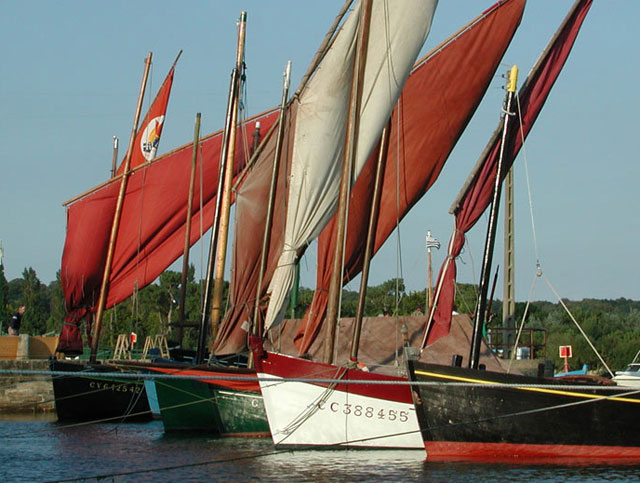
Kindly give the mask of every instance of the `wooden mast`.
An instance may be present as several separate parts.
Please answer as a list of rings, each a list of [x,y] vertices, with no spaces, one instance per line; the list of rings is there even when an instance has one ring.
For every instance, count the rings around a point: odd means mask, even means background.
[[[273,208],[276,192],[283,138],[284,136],[284,116],[288,95],[290,83],[291,61],[288,61],[283,77],[283,90],[282,94],[281,107],[278,120],[278,127],[272,172],[270,183],[270,187],[265,224],[257,285],[253,319],[251,334],[255,336],[260,335],[260,328],[258,323],[260,312],[260,297],[264,275],[266,269],[267,257],[270,243],[271,227],[273,219]]]
[[[123,204],[130,172],[130,162],[133,150],[140,115],[149,72],[151,63],[152,54],[150,51],[145,61],[145,67],[137,105],[131,134],[129,144],[125,158],[125,163],[115,210],[110,236],[107,255],[100,292],[92,339],[90,361],[95,362],[96,360],[103,316],[108,291],[116,240],[121,217]]]
[[[514,218],[513,195],[513,167],[511,167],[505,179],[505,198],[504,202],[505,206],[504,217],[504,257],[502,325],[504,329],[503,342],[505,344],[503,357],[509,358],[515,335],[512,330],[515,326],[515,288],[514,283],[515,263],[514,240]]]
[[[496,223],[499,206],[502,181],[502,164],[507,143],[510,123],[510,118],[514,115],[511,110],[515,96],[518,70],[514,65],[509,72],[506,89],[507,91],[504,108],[504,122],[501,141],[491,208],[487,230],[478,298],[477,300],[473,334],[471,344],[469,363],[470,368],[477,369],[479,365],[480,348],[487,304],[487,297],[496,231]]]
[[[243,11],[240,15],[236,63],[232,76],[233,84],[232,108],[225,129],[225,134],[228,134],[227,151],[225,162],[224,182],[220,208],[218,240],[216,246],[215,272],[211,308],[211,328],[212,340],[214,340],[220,323],[223,291],[223,281],[227,247],[231,198],[231,190],[233,178],[233,172],[235,153],[235,145],[240,86],[244,59],[244,49],[246,30],[246,21],[247,13]]]
[[[360,337],[365,305],[370,263],[372,257],[375,240],[377,223],[378,221],[383,178],[385,170],[391,127],[391,121],[389,121],[382,134],[379,149],[376,167],[373,196],[371,206],[363,263],[358,301],[351,346],[350,361],[353,364],[357,363]]]
[[[204,358],[208,326],[210,318],[214,271],[215,265],[215,256],[218,237],[222,194],[224,185],[226,158],[227,157],[229,133],[227,129],[227,125],[231,119],[231,112],[234,106],[233,98],[234,94],[235,76],[235,66],[231,76],[228,98],[226,121],[221,143],[221,150],[219,162],[218,177],[218,183],[210,239],[208,257],[200,325],[196,358],[196,363],[199,364],[203,362]]]
[[[111,175],[112,179],[114,176],[115,178],[118,153],[118,138],[115,136],[113,136],[112,164]]]
[[[357,50],[354,60],[353,75],[346,131],[343,163],[337,213],[336,234],[336,246],[331,277],[327,310],[325,342],[324,347],[324,363],[332,363],[341,292],[345,233],[346,235],[346,218],[349,194],[358,138],[359,116],[368,42],[372,4],[372,0],[363,0],[358,32]]]
[[[186,215],[185,237],[183,253],[183,261],[179,302],[178,331],[178,342],[182,346],[185,322],[185,309],[187,286],[188,280],[187,280],[189,261],[190,235],[191,229],[192,209],[197,162],[199,143],[200,131],[201,113],[197,113],[195,123],[193,149],[191,168]]]
[[[428,274],[427,281],[427,285],[426,310],[425,314],[430,314],[433,304],[432,281],[432,266],[431,249],[433,248],[440,249],[440,242],[436,238],[432,237],[431,232],[428,230],[425,242],[427,250],[427,270]]]

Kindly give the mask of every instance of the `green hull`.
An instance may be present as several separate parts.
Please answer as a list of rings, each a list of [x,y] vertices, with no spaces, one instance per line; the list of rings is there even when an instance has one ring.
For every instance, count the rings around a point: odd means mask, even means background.
[[[259,393],[235,390],[191,379],[155,379],[156,390],[165,432],[180,431],[189,431],[208,432],[221,436],[266,437],[270,434],[262,397]]]

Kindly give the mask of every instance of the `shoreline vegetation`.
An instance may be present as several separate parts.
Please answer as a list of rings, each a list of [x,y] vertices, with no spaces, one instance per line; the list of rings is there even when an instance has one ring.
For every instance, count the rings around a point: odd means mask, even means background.
[[[620,297],[619,299],[585,299],[578,301],[562,300],[612,370],[623,370],[640,349],[640,302]],[[178,298],[181,273],[167,270],[156,282],[144,288],[121,304],[106,311],[103,338],[105,345],[115,346],[118,334],[136,332],[139,341],[158,334],[166,334],[170,343],[174,332],[170,325],[178,321]],[[64,301],[59,277],[48,285],[40,282],[34,268],[25,268],[22,277],[7,281],[0,265],[0,333],[6,334],[9,317],[22,304],[28,306],[22,321],[21,333],[33,335],[54,335],[60,332],[64,313]],[[558,346],[573,345],[573,356],[569,363],[572,368],[580,368],[586,364],[590,371],[601,374],[605,369],[561,304],[547,301],[532,301],[529,307],[525,328],[546,329],[547,358],[554,362],[555,367],[562,367],[564,361],[559,356]],[[365,315],[369,317],[385,313],[393,315],[409,315],[425,311],[425,290],[407,291],[402,280],[392,279],[368,288]],[[202,283],[194,279],[195,269],[192,265],[189,270],[185,314],[186,322],[198,322],[200,317]],[[454,311],[473,314],[476,297],[476,286],[469,284],[458,284]],[[313,289],[300,287],[296,307],[287,311],[287,318],[302,318],[313,297]],[[358,294],[354,291],[343,290],[341,317],[351,317],[355,315]],[[491,314],[488,328],[502,327],[502,301],[495,298],[491,304]],[[195,348],[197,343],[196,328],[186,328],[184,342],[185,348]],[[521,324],[526,302],[516,302],[516,324]],[[227,296],[228,286],[225,282],[224,300]]]

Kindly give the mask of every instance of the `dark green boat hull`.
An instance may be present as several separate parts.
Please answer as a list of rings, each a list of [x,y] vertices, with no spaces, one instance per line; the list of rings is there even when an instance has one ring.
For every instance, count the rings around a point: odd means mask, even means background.
[[[260,393],[249,391],[240,391],[192,379],[155,379],[156,390],[165,432],[182,431],[207,432],[222,436],[255,437],[266,437],[270,434],[262,397]]]

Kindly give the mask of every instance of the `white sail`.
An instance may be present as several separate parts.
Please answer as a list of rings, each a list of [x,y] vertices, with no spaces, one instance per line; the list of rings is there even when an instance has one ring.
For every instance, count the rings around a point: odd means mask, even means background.
[[[265,322],[265,330],[280,322],[294,279],[294,267],[297,251],[315,239],[336,211],[342,165],[347,116],[352,77],[352,65],[356,47],[357,27],[361,3],[359,1],[336,37],[325,57],[300,95],[294,136],[283,250],[269,287],[270,299]],[[437,0],[373,0],[370,30],[367,52],[354,171],[354,181],[374,148],[429,32]]]

